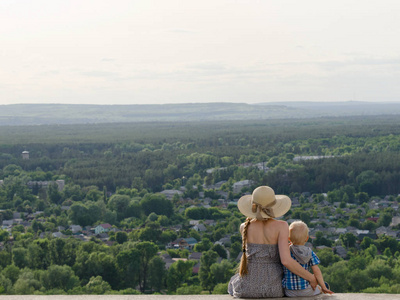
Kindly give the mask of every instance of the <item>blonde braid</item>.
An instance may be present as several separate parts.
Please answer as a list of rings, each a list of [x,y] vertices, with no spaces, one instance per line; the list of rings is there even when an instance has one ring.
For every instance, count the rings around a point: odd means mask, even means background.
[[[242,250],[243,254],[242,255],[240,264],[239,268],[239,272],[240,276],[244,276],[244,275],[248,274],[247,263],[246,244],[247,246],[247,230],[251,220],[253,219],[251,218],[247,218],[245,223],[244,226],[242,236]]]

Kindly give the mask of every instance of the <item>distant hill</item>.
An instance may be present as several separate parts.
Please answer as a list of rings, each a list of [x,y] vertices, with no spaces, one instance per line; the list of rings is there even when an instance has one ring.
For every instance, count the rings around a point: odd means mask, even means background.
[[[281,102],[256,104],[234,103],[199,103],[152,105],[82,105],[60,104],[27,104],[5,105],[0,106],[0,125],[30,125],[53,124],[81,124],[135,122],[177,122],[200,121],[235,120],[291,119],[322,117],[388,115],[400,115],[400,103],[374,103],[349,101],[351,102]]]

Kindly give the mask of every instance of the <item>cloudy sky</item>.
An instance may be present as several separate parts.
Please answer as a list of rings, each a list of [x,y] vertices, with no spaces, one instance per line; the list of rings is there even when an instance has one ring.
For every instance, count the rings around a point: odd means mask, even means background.
[[[250,103],[280,101],[359,101],[400,102],[400,0],[338,0],[332,1],[310,0],[231,0],[156,0],[0,0],[0,104],[28,103],[119,104],[213,102],[243,102]]]

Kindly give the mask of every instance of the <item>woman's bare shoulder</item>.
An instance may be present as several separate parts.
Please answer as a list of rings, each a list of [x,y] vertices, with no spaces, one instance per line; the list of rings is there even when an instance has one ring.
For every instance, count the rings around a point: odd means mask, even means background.
[[[243,228],[244,230],[245,223],[242,223],[240,226],[239,231],[240,229],[240,233],[243,233]]]
[[[288,228],[288,223],[286,221],[273,219],[271,223],[275,224],[273,225],[280,228]]]

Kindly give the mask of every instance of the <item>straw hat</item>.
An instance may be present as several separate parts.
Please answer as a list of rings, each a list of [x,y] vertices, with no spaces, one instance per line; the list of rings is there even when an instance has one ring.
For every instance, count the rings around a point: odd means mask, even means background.
[[[273,189],[267,186],[260,186],[255,189],[251,195],[246,195],[241,197],[238,202],[238,208],[241,213],[248,217],[255,218],[261,220],[271,218],[276,218],[282,216],[290,209],[291,205],[291,201],[289,197],[284,195],[276,195]]]

